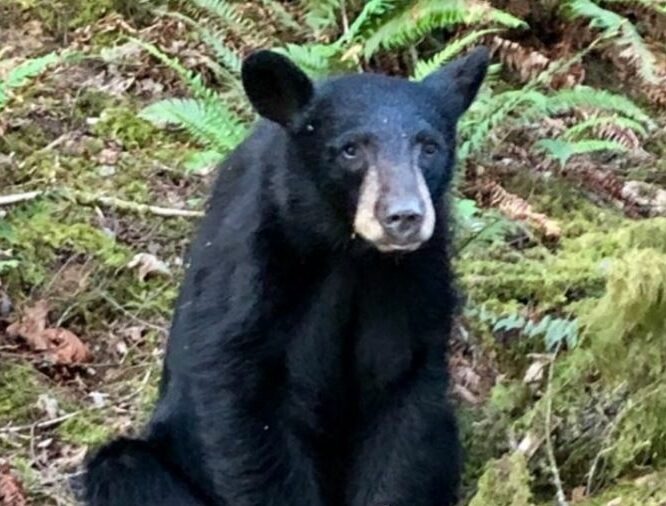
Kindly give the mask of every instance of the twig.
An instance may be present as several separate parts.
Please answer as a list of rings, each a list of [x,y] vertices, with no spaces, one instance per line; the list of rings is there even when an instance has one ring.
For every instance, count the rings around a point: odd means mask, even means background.
[[[76,410],[78,411],[71,412],[58,417],[40,422],[19,426],[13,426],[7,427],[0,429],[0,432],[9,433],[13,433],[28,430],[34,431],[36,429],[42,429],[51,427],[59,424],[79,414],[83,410]]]
[[[31,200],[47,195],[57,195],[68,196],[72,198],[82,205],[98,204],[107,207],[139,213],[147,213],[165,217],[180,217],[195,218],[203,216],[203,212],[199,211],[170,208],[138,203],[125,200],[114,197],[96,195],[90,193],[64,189],[66,190],[36,191],[10,195],[0,196],[0,206],[10,205]]]
[[[560,340],[552,356],[552,359],[549,368],[549,372],[547,390],[545,422],[545,440],[548,459],[557,493],[556,496],[558,506],[569,506],[563,487],[554,452],[551,435],[552,425],[552,408],[554,365],[561,346]]]
[[[36,199],[44,194],[43,190],[24,193],[0,196],[0,206],[5,206]]]
[[[140,213],[148,213],[164,217],[200,217],[204,214],[200,211],[186,210],[174,208],[168,208],[144,204],[136,203],[119,199],[114,197],[109,197],[99,196],[92,199],[95,202],[108,207]],[[79,198],[82,202],[86,200],[85,196],[80,194]]]
[[[346,1],[344,0],[341,3],[341,13],[343,29],[343,34],[347,34],[349,30],[349,19],[347,11]]]

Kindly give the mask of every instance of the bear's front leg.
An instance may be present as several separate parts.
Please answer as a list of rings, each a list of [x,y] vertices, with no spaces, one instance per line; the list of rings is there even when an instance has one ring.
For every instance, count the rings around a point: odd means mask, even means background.
[[[258,377],[264,377],[265,371],[252,368],[253,359],[244,362],[244,377],[225,385],[199,385],[196,405],[206,463],[210,471],[214,493],[221,504],[235,506],[324,506],[317,477],[305,444],[292,430],[271,388],[262,379],[264,396],[249,393],[248,384]]]
[[[351,506],[453,506],[457,501],[460,470],[460,450],[456,424],[453,414],[446,405],[444,368],[440,356],[432,356],[429,364],[405,385],[399,385],[400,392],[388,393],[388,404],[370,422],[357,454],[347,489],[347,503]]]

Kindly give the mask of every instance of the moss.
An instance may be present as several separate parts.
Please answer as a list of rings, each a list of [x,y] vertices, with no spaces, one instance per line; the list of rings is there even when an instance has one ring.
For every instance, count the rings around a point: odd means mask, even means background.
[[[530,478],[525,457],[519,451],[490,462],[479,481],[478,491],[468,506],[532,506],[532,497],[529,486]]]
[[[44,23],[47,29],[58,36],[62,36],[68,31],[91,24],[114,10],[118,0],[10,0],[17,4],[23,9],[28,12],[31,18],[38,19]]]
[[[576,503],[581,506],[607,506],[611,505],[624,506],[663,506],[666,495],[666,472],[653,473],[631,480],[625,480],[611,487],[606,491],[600,494]]]
[[[568,181],[558,178],[545,178],[529,171],[520,171],[515,176],[504,181],[505,185],[510,188],[512,192],[528,200],[535,211],[540,212],[556,220],[560,223],[564,237],[576,237],[591,230],[604,231],[612,231],[623,223],[624,219],[620,211],[610,208],[604,209],[594,204],[580,188]]]
[[[65,442],[74,444],[95,446],[105,441],[111,436],[112,432],[100,414],[95,412],[84,412],[65,421],[58,427],[57,432],[60,438]]]
[[[163,140],[163,133],[158,130],[148,122],[140,118],[135,110],[129,107],[123,106],[108,108],[101,114],[99,122],[94,127],[94,133],[100,137],[113,140],[120,144],[127,150],[137,149],[142,146],[146,146],[158,140]]]
[[[20,425],[30,419],[37,411],[37,400],[39,395],[48,389],[40,381],[38,374],[31,367],[10,362],[0,365],[0,426],[10,423]]]
[[[525,385],[520,382],[514,382],[500,383],[493,388],[490,398],[483,407],[461,407],[458,412],[461,437],[465,451],[463,482],[464,495],[468,497],[475,491],[479,478],[483,474],[486,463],[509,450],[507,436],[513,420],[524,410],[529,399],[529,392]]]
[[[564,239],[559,250],[554,252],[539,246],[520,252],[507,245],[500,245],[472,258],[467,257],[460,260],[457,265],[466,289],[472,300],[485,305],[495,312],[507,311],[507,306],[537,302],[537,310],[543,313],[588,298],[597,298],[603,295],[610,260],[633,248],[642,247],[656,247],[666,251],[666,219],[657,218],[639,222],[625,221],[622,226],[611,232],[598,231],[588,232],[576,237]]]
[[[24,282],[33,285],[39,285],[45,278],[50,268],[55,268],[60,255],[64,253],[91,255],[107,267],[118,268],[128,261],[130,253],[127,249],[117,244],[115,240],[100,229],[81,220],[80,210],[64,202],[55,203],[43,201],[33,203],[10,215],[8,222],[11,231],[4,238],[0,236],[0,245],[16,249],[19,266],[16,270]]]

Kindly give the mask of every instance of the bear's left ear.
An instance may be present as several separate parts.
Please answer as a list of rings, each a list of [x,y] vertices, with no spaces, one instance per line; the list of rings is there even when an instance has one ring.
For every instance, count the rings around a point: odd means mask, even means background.
[[[457,59],[429,75],[421,82],[428,88],[432,89],[446,101],[446,110],[457,120],[467,109],[473,101],[485,77],[489,62],[489,50],[481,45],[465,56]]]
[[[294,115],[307,105],[314,93],[313,85],[308,76],[286,57],[271,51],[261,50],[250,55],[244,60],[241,71],[242,82],[246,94],[254,108],[262,116],[284,126],[288,126]]]

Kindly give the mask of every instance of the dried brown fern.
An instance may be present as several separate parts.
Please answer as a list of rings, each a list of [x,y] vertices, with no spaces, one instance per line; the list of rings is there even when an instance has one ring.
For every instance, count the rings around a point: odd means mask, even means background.
[[[527,82],[536,78],[553,64],[554,60],[539,51],[525,47],[518,43],[498,36],[493,36],[490,40],[490,46],[494,55],[498,57],[504,65],[515,73],[521,82]],[[568,68],[565,72],[557,73],[551,78],[550,86],[555,89],[571,87],[582,82],[585,77],[585,70],[581,65],[577,64]]]
[[[505,190],[500,184],[492,180],[487,180],[478,186],[478,199],[487,206],[496,208],[510,219],[526,223],[540,234],[549,239],[558,239],[561,235],[561,227],[556,221],[541,213],[537,212],[522,198]]]

